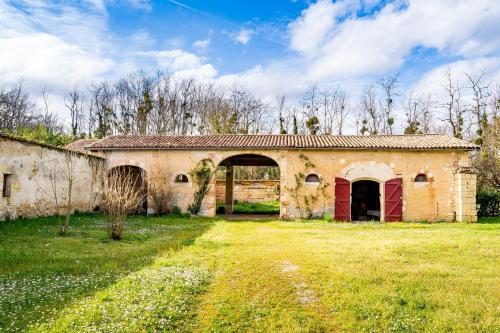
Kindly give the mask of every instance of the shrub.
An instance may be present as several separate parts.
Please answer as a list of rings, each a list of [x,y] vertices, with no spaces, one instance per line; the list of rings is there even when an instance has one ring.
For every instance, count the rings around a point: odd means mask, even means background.
[[[157,215],[162,215],[170,213],[172,208],[173,200],[174,197],[171,184],[171,172],[159,172],[152,174],[148,177],[148,190],[151,201],[151,204]]]
[[[171,210],[169,214],[170,216],[179,217],[190,217],[189,213],[183,213],[181,209],[181,208],[176,205],[174,205]]]
[[[491,189],[489,190],[482,190],[478,191],[476,199],[477,199],[478,212],[477,212],[478,216],[500,216],[500,191],[495,189]]]
[[[109,239],[120,240],[122,237],[125,217],[136,209],[143,202],[144,198],[142,191],[137,185],[138,181],[137,175],[135,175],[127,169],[117,169],[111,171],[109,175],[105,179],[101,204],[101,208],[107,220],[108,234]]]
[[[332,215],[330,214],[325,214],[324,216],[324,220],[327,222],[334,222],[334,219]]]

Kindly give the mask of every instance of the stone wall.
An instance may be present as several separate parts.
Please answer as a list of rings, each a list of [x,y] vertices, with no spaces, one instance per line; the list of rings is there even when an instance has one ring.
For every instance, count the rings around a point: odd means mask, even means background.
[[[279,201],[280,193],[280,180],[234,180],[234,190],[233,199],[239,202],[256,202]],[[216,198],[217,202],[225,202],[225,197],[226,184],[225,180],[217,180],[216,185]]]
[[[98,203],[102,184],[102,175],[104,168],[104,159],[90,154],[73,152],[60,148],[43,145],[3,135],[0,135],[0,191],[2,191],[0,198],[0,220],[13,219],[23,217],[33,217],[55,215],[56,207],[54,196],[54,185],[58,200],[60,213],[64,214],[67,209],[68,185],[68,170],[73,170],[76,176],[72,192],[72,208],[83,212],[92,211]],[[4,179],[9,181],[10,195],[6,197],[4,191]]]

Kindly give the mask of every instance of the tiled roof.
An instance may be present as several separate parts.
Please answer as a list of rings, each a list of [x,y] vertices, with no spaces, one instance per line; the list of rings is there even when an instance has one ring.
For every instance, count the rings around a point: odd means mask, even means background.
[[[75,153],[75,154],[88,156],[96,158],[103,159],[103,157],[91,153],[87,150],[83,149],[80,151],[69,149],[65,147],[56,146],[33,140],[31,140],[16,136],[4,133],[0,131],[0,138],[19,142],[23,143],[37,146],[69,153]]]
[[[101,139],[80,139],[78,140],[73,142],[65,146],[65,148],[70,150],[82,152],[86,152],[85,147],[100,140]]]
[[[86,149],[95,150],[152,149],[179,150],[188,149],[197,150],[266,149],[414,149],[421,150],[444,149],[454,149],[469,150],[478,149],[477,145],[446,135],[383,135],[371,136],[297,135],[218,135],[196,136],[126,135],[117,135],[108,137],[87,146]]]

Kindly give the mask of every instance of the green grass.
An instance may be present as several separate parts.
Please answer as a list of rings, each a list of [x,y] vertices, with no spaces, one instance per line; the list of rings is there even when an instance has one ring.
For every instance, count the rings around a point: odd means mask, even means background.
[[[100,216],[76,216],[69,236],[57,237],[57,222],[52,218],[0,223],[0,331],[100,332],[203,331],[225,332],[244,331],[294,332],[317,331],[392,331],[396,332],[497,331],[500,326],[498,302],[500,298],[500,218],[484,219],[481,224],[439,223],[376,223],[354,224],[317,221],[303,222],[228,222],[224,220],[134,217],[128,223],[124,241],[108,242]]]
[[[233,207],[233,213],[238,214],[280,214],[280,203],[276,201],[270,201],[268,202],[249,203],[245,202],[234,202]],[[225,207],[225,203],[219,203],[216,207]]]
[[[38,321],[42,322],[52,317],[65,307],[77,300],[113,285],[123,277],[152,265],[158,256],[167,256],[185,246],[189,245],[212,225],[213,221],[206,219],[197,219],[189,220],[177,218],[132,217],[127,221],[124,240],[119,242],[109,241],[106,236],[106,224],[99,215],[77,215],[72,219],[69,234],[63,237],[57,236],[59,222],[54,217],[8,222],[0,222],[0,331],[10,331],[24,330],[28,324]]]

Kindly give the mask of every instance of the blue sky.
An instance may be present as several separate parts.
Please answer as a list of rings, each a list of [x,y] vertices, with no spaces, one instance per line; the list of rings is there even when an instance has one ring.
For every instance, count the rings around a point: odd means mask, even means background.
[[[23,78],[35,93],[45,86],[52,93],[54,106],[63,109],[63,96],[69,89],[82,88],[94,81],[113,79],[139,69],[148,71],[165,70],[180,76],[213,81],[223,85],[242,85],[271,104],[277,94],[286,94],[293,100],[310,85],[345,87],[355,101],[363,86],[381,75],[400,73],[399,94],[404,95],[411,89],[420,94],[439,94],[444,69],[450,65],[459,77],[463,72],[487,68],[490,80],[500,82],[500,0],[406,0],[384,1],[370,0],[308,1],[300,0],[246,1],[224,0],[86,0],[80,1],[0,0],[0,78],[13,81]]]

